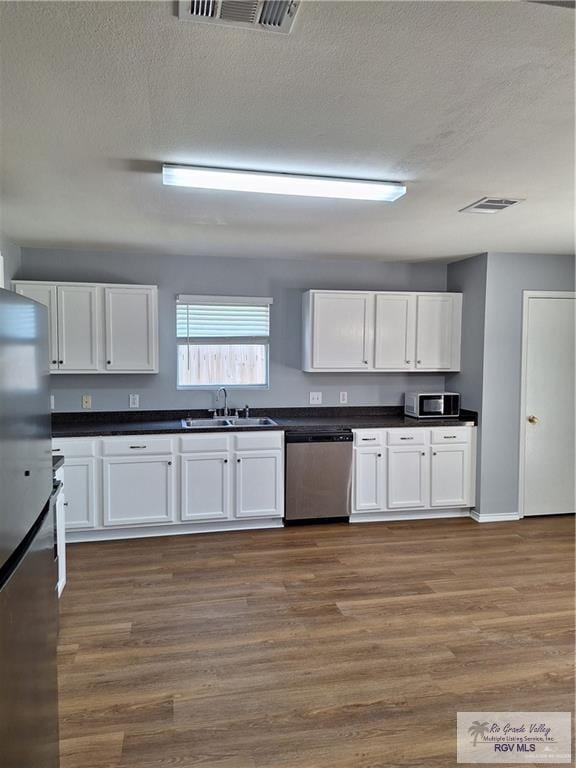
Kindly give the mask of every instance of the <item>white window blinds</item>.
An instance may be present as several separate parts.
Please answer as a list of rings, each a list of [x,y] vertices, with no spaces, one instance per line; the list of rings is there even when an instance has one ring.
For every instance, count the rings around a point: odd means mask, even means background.
[[[177,303],[177,339],[262,339],[269,337],[269,310],[272,299],[264,298],[179,296]]]

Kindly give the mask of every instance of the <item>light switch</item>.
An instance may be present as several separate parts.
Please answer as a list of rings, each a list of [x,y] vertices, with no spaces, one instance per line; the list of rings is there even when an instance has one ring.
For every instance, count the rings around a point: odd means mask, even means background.
[[[129,407],[132,408],[139,408],[140,406],[139,398],[139,394],[129,394]]]
[[[82,408],[85,409],[91,409],[92,407],[92,398],[90,394],[84,394],[82,397]]]
[[[309,401],[311,405],[318,405],[322,404],[322,392],[310,392],[310,396]]]

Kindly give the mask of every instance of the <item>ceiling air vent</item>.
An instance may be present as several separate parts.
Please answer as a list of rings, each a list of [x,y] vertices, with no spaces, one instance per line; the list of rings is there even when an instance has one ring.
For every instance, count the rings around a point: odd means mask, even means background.
[[[299,3],[298,0],[179,0],[179,18],[182,20],[272,31],[287,34],[291,30]]]
[[[522,199],[502,198],[484,197],[472,204],[460,209],[460,212],[475,213],[496,213],[506,209],[522,201]]]

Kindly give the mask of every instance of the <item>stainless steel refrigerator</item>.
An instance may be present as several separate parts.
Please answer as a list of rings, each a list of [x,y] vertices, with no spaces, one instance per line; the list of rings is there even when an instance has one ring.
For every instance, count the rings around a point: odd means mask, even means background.
[[[55,523],[52,496],[52,463],[50,437],[48,334],[47,310],[43,305],[0,288],[0,762],[3,768],[57,768],[59,763],[56,653],[58,624],[57,583],[57,566],[55,558]]]

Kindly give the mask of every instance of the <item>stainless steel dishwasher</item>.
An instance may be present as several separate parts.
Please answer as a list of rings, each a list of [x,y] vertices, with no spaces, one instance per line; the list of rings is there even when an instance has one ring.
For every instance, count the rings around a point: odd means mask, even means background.
[[[353,437],[350,431],[335,431],[329,432],[286,433],[286,480],[285,521],[309,520],[331,518],[348,518],[350,514],[352,470],[352,443]]]

